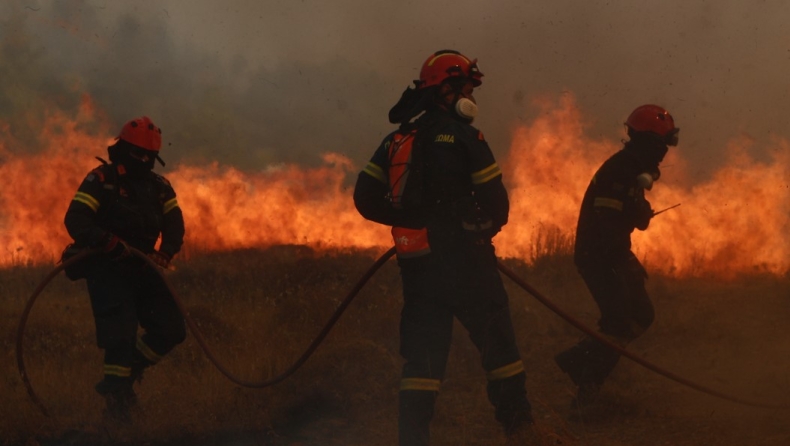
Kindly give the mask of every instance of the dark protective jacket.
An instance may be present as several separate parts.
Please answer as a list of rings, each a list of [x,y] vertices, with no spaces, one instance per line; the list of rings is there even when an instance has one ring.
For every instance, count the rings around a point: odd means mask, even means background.
[[[525,387],[526,376],[516,343],[506,292],[497,269],[495,252],[491,239],[508,220],[509,203],[501,172],[481,132],[467,123],[440,109],[431,109],[413,123],[408,123],[386,137],[358,178],[354,194],[356,208],[367,219],[391,226],[402,279],[404,303],[400,323],[400,353],[404,360],[399,396],[399,444],[419,445],[428,444],[430,421],[433,415],[436,396],[443,380],[451,343],[453,322],[455,318],[465,327],[479,351],[487,379],[487,396],[496,409],[496,419],[508,429],[531,417]]]
[[[626,146],[603,163],[592,179],[583,198],[577,226],[574,257],[576,265],[581,268],[596,263],[617,264],[631,257],[631,234],[635,229],[644,230],[648,227],[653,211],[644,194],[644,189],[638,185],[637,178],[641,173],[652,173],[656,176],[658,171],[657,162],[644,159],[637,144],[626,143]]]
[[[157,240],[161,234],[160,251],[171,257],[181,249],[185,232],[182,213],[178,205],[175,192],[169,182],[163,177],[151,171],[146,171],[136,176],[127,175],[122,165],[113,163],[99,166],[88,174],[80,186],[67,211],[65,218],[65,227],[78,246],[96,246],[111,233],[125,241],[128,245],[146,253],[153,252]]]
[[[431,109],[413,123],[405,125],[385,138],[359,176],[354,193],[354,201],[358,210],[365,218],[385,225],[417,229],[426,228],[430,237],[443,236],[455,237],[471,233],[490,239],[507,223],[509,208],[507,192],[502,182],[501,172],[481,131],[441,109]],[[400,209],[393,206],[390,170],[392,163],[389,149],[395,135],[415,131],[409,177],[404,206]]]

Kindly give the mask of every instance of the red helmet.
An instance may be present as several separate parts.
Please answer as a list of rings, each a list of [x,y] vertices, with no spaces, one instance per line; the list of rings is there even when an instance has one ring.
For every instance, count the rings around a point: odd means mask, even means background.
[[[442,50],[431,55],[424,63],[421,69],[419,81],[414,81],[418,88],[425,88],[441,84],[442,82],[451,77],[459,77],[468,78],[475,87],[481,85],[481,79],[483,75],[478,68],[476,59],[471,60],[458,52],[453,50]]]
[[[667,110],[657,105],[648,104],[638,107],[630,114],[625,123],[630,131],[639,132],[651,132],[661,137],[669,145],[677,145],[678,141],[677,133],[679,132],[679,128],[675,127],[674,120]]]
[[[144,116],[132,120],[126,123],[122,128],[118,138],[141,148],[152,151],[159,152],[161,145],[161,129],[154,124],[149,117]]]

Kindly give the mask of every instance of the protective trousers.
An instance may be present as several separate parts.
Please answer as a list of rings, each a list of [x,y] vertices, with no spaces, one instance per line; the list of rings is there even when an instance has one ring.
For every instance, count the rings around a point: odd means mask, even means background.
[[[142,373],[142,369],[157,362],[174,347],[185,339],[186,334],[184,320],[173,298],[159,274],[149,266],[131,258],[116,262],[107,262],[89,271],[87,282],[96,328],[97,345],[105,350],[104,375],[105,392],[112,392],[114,385],[130,387],[136,374]],[[138,324],[143,330],[142,336],[137,338]]]
[[[600,310],[599,331],[621,345],[625,345],[643,334],[654,321],[654,309],[645,288],[646,272],[636,257],[632,255],[626,260],[615,265],[605,263],[584,265],[579,271]],[[618,362],[621,354],[593,339],[587,337],[571,348],[557,355],[556,360],[561,369],[567,373],[576,385],[583,386],[590,384],[601,386]]]
[[[400,353],[406,361],[403,368],[399,401],[399,438],[401,446],[429,445],[429,427],[441,381],[444,377],[451,341],[454,316],[466,328],[472,341],[480,352],[482,365],[488,377],[487,395],[495,410],[496,418],[508,433],[527,423],[532,423],[531,410],[525,390],[525,374],[516,343],[506,293],[497,270],[493,247],[490,243],[443,247],[431,242],[432,253],[421,257],[399,260],[403,285],[404,302],[400,328]]]

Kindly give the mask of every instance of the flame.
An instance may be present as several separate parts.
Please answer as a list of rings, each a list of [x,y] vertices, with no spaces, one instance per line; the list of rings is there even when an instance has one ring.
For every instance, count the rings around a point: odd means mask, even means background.
[[[748,155],[751,142],[745,139],[733,141],[725,150],[728,163],[702,184],[687,179],[682,145],[671,149],[663,165],[671,165],[647,197],[657,210],[681,202],[682,206],[656,217],[647,231],[633,233],[634,249],[650,268],[678,276],[718,275],[722,277],[751,272],[786,273],[790,267],[788,239],[790,147],[786,141],[777,141],[771,162],[759,162]],[[323,155],[323,166],[311,168],[282,164],[254,173],[216,164],[198,166],[182,165],[166,174],[176,190],[187,226],[186,247],[193,250],[228,250],[286,244],[302,244],[317,248],[386,248],[392,244],[388,228],[364,220],[354,209],[351,192],[358,169],[346,156],[331,153]],[[619,142],[590,139],[583,134],[586,125],[572,95],[567,94],[554,101],[538,102],[543,111],[533,123],[515,128],[509,153],[501,160],[511,199],[510,222],[495,239],[499,255],[533,261],[554,234],[566,250],[572,239],[581,198],[596,168],[622,146]],[[8,124],[0,123],[0,171],[5,183],[0,190],[0,266],[54,261],[70,240],[63,226],[63,216],[82,178],[98,163],[91,158],[110,143],[114,132],[93,105],[88,97],[74,117],[62,112],[51,112],[41,127],[42,140],[47,142],[41,153],[11,155],[15,143],[8,135]]]
[[[311,170],[292,165],[276,166],[257,174],[246,174],[232,167],[220,168],[216,163],[206,167],[185,166],[168,175],[177,192],[179,203],[187,223],[188,241],[206,250],[224,250],[280,244],[302,244],[320,248],[368,247],[387,246],[391,241],[388,229],[364,220],[354,208],[350,186],[345,183],[349,173],[358,173],[348,158],[336,154],[326,154],[322,157],[326,165]]]
[[[738,273],[766,272],[783,275],[790,267],[788,244],[788,219],[790,215],[790,193],[787,180],[790,176],[790,147],[786,141],[776,141],[771,163],[759,163],[747,154],[751,141],[744,138],[730,143],[726,149],[727,163],[707,181],[691,185],[686,173],[682,146],[671,148],[665,160],[663,176],[646,195],[656,211],[681,202],[681,207],[656,216],[646,232],[635,231],[632,237],[633,249],[649,268],[678,276],[697,276],[705,274],[728,278]],[[572,96],[564,95],[556,105],[543,101],[540,117],[529,126],[517,129],[504,167],[506,180],[510,185],[511,209],[510,222],[496,240],[499,255],[529,259],[535,256],[535,244],[543,234],[556,232],[572,239],[580,204],[588,183],[599,166],[623,145],[609,141],[591,141],[584,136],[584,122]]]
[[[358,248],[387,247],[392,241],[387,228],[364,220],[354,208],[348,176],[359,172],[347,157],[336,154],[324,154],[324,166],[308,169],[293,165],[272,166],[262,172],[246,173],[232,167],[221,167],[216,163],[206,166],[181,166],[166,175],[175,188],[186,223],[187,235],[184,244],[192,250],[225,250],[286,244],[302,244],[317,248]],[[79,116],[72,120],[61,111],[50,114],[43,125],[42,139],[47,145],[40,153],[32,155],[11,155],[8,141],[0,140],[0,173],[7,183],[0,192],[0,266],[55,261],[71,239],[65,231],[63,217],[82,179],[99,164],[94,155],[101,155],[114,138],[91,136],[85,129],[85,122],[90,121],[101,128],[99,134],[110,135],[114,134],[103,120],[99,119],[89,99],[85,98]]]
[[[87,124],[103,126],[95,120],[101,120],[90,99],[85,96],[77,115],[72,117],[59,110],[48,114],[43,125],[31,118],[28,124],[31,128],[41,128],[41,139],[46,145],[40,153],[27,155],[18,153],[12,149],[21,144],[9,136],[10,125],[2,123],[0,137],[0,177],[4,180],[0,192],[0,266],[25,263],[37,263],[58,258],[62,250],[70,240],[63,225],[63,218],[70,201],[84,176],[99,163],[89,154],[96,147],[106,147],[111,139],[96,136],[86,131]],[[99,134],[110,134],[105,130]]]

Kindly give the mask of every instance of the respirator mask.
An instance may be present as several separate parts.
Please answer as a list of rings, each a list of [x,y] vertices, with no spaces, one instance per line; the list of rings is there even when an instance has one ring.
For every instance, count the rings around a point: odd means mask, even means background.
[[[467,120],[472,121],[477,117],[479,109],[475,102],[468,98],[462,97],[455,102],[454,109],[457,115]]]

